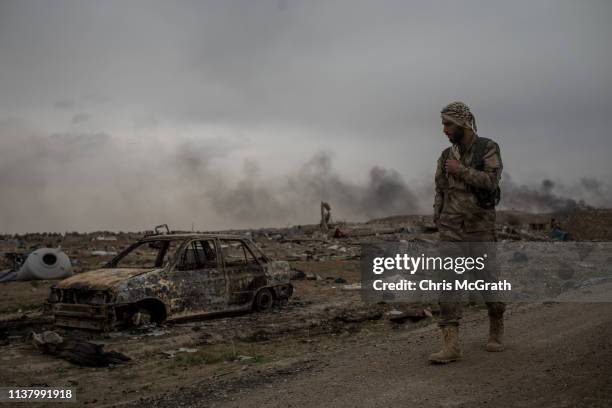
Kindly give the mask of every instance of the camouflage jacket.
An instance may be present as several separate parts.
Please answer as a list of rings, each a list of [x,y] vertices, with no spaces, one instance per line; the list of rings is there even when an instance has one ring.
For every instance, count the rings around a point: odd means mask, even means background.
[[[475,196],[470,186],[493,191],[497,188],[503,168],[499,146],[491,140],[486,147],[484,157],[484,171],[479,171],[470,167],[474,150],[474,142],[478,136],[475,136],[471,143],[464,150],[457,145],[453,145],[448,159],[454,159],[460,161],[460,170],[456,175],[448,174],[444,171],[443,154],[438,158],[435,180],[434,220],[442,228],[449,228],[468,232],[485,231],[491,231],[495,229],[495,209],[484,209],[478,206]]]

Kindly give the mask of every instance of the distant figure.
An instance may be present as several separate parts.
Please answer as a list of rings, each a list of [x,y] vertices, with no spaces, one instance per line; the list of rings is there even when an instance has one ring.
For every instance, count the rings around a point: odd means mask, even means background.
[[[465,250],[475,254],[483,251],[487,243],[496,242],[495,225],[495,205],[500,201],[499,182],[503,168],[499,146],[494,141],[478,136],[475,119],[468,106],[461,102],[454,102],[445,107],[441,112],[443,131],[452,145],[443,151],[437,163],[435,183],[434,221],[439,228],[441,245],[445,242],[464,242],[457,246],[461,252]],[[457,360],[461,355],[458,336],[459,321],[462,315],[461,297],[455,292],[442,292],[440,296],[440,325],[442,337],[442,350],[429,356],[429,360],[434,363],[446,363]],[[502,351],[504,348],[502,344],[504,303],[496,301],[484,294],[490,321],[489,339],[486,347],[487,351]],[[478,273],[476,279],[494,279],[494,268],[486,268]],[[489,257],[488,265],[495,265],[494,255]]]
[[[320,227],[323,232],[327,232],[329,229],[329,225],[331,222],[331,206],[326,202],[321,202],[321,218]]]

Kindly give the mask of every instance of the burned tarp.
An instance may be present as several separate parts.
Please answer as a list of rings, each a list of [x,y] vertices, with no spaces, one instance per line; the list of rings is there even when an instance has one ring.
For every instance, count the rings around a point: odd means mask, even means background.
[[[56,332],[52,331],[46,331],[41,333],[36,333],[32,332],[30,335],[32,344],[43,353],[57,356],[77,365],[95,367],[105,367],[111,365],[121,364],[131,360],[131,358],[121,353],[115,352],[107,352],[103,351],[104,345],[83,341],[65,339]]]

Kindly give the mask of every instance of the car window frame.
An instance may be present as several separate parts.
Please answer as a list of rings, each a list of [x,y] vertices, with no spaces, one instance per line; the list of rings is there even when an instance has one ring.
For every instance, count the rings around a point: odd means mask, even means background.
[[[172,261],[173,254],[171,254],[167,257],[169,247],[170,247],[172,240],[167,240],[159,239],[157,240],[140,240],[133,243],[114,257],[103,266],[103,268],[140,269],[162,269],[169,265]],[[157,249],[154,265],[150,266],[118,266],[118,263],[139,247],[152,243],[153,242],[160,242],[164,244],[164,247]],[[166,261],[158,266],[158,262],[161,258],[166,257]]]
[[[226,263],[225,254],[223,253],[223,249],[221,245],[222,241],[229,241],[238,242],[242,244],[244,250],[248,250],[252,258],[258,266],[263,267],[263,265],[260,261],[255,255],[245,239],[237,238],[219,238],[219,244],[218,249],[222,256],[223,265],[224,269],[227,267]],[[248,266],[249,264],[245,253],[245,263],[238,265],[239,264],[233,265],[229,265],[228,267]]]
[[[220,256],[220,247],[217,238],[203,237],[205,238],[196,238],[185,240],[182,247],[177,250],[176,253],[177,255],[174,263],[172,269],[176,271],[189,271],[206,270],[210,270],[219,269],[223,263],[219,262]],[[212,241],[215,247],[215,251],[217,259],[217,263],[215,267],[202,267],[205,265],[200,265],[193,269],[181,269],[180,263],[182,259],[185,252],[189,247],[191,245],[196,242],[201,242],[204,241]]]

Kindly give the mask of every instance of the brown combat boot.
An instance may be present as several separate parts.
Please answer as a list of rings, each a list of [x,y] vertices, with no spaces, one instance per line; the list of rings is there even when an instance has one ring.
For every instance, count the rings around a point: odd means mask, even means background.
[[[438,352],[434,353],[429,356],[429,362],[436,364],[446,364],[457,360],[462,357],[459,347],[458,326],[441,326],[442,342],[442,349]]]
[[[503,344],[502,345],[502,340],[504,329],[503,317],[499,318],[489,317],[490,322],[489,339],[485,349],[490,352],[502,352],[505,348]]]

